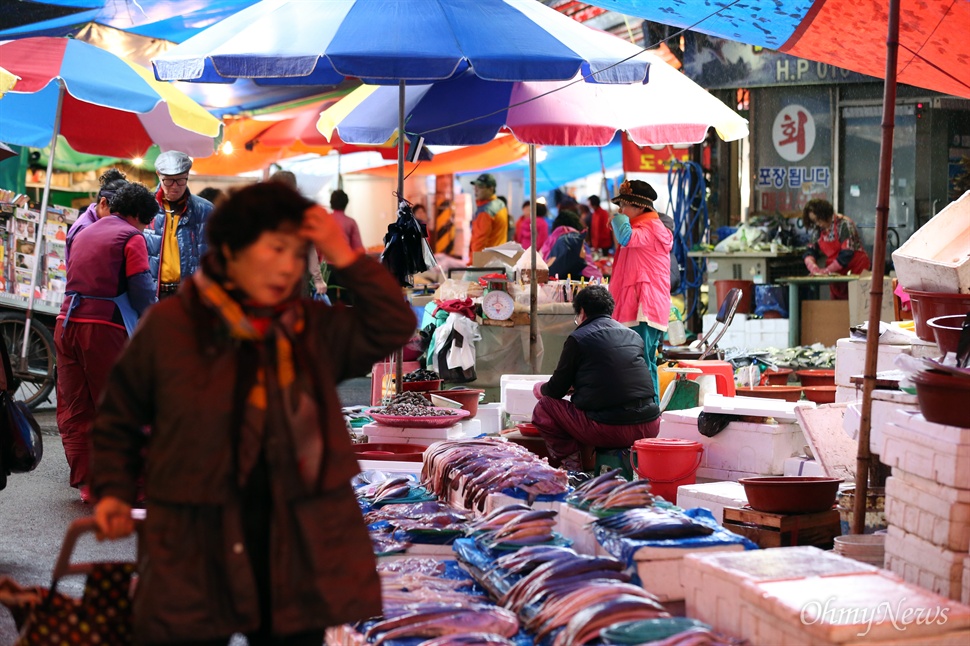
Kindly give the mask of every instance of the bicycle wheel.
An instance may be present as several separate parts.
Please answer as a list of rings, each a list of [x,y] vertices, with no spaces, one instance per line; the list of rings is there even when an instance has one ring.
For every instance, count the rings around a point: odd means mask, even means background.
[[[22,400],[33,410],[48,399],[55,385],[55,350],[53,336],[44,323],[36,318],[32,319],[27,351],[27,368],[25,372],[18,369],[22,352],[26,316],[20,312],[8,311],[0,313],[0,335],[9,352],[14,374],[13,390],[15,399]]]

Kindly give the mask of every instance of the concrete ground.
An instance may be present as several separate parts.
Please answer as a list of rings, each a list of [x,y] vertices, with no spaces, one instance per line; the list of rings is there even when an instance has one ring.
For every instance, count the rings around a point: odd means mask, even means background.
[[[76,490],[68,486],[68,468],[56,426],[54,405],[48,402],[34,414],[42,429],[44,446],[44,456],[38,468],[31,473],[10,475],[5,490],[0,491],[0,576],[8,576],[21,585],[49,585],[52,571],[67,528],[73,520],[90,515],[90,507],[80,502]],[[89,536],[79,542],[75,560],[79,562],[102,560],[134,560],[135,539],[102,543]],[[370,398],[370,377],[345,381],[339,388],[342,405],[368,405]],[[17,638],[12,619],[4,606],[0,606],[0,645],[12,644]],[[79,597],[83,589],[83,578],[73,577],[59,585],[58,589]],[[238,639],[240,645],[246,640]]]

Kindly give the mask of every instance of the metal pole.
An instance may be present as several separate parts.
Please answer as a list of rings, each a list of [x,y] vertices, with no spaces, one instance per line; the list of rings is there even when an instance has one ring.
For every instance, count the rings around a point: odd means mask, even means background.
[[[37,276],[40,267],[41,245],[48,207],[53,166],[62,114],[64,91],[64,82],[58,77],[58,97],[52,131],[49,156],[40,213],[40,220],[37,224],[37,231],[35,236],[34,265],[31,274],[31,281],[25,318],[24,335],[21,353],[18,363],[18,372],[27,373],[28,369],[27,353],[29,344],[29,336],[32,320],[32,312]]]
[[[404,189],[405,135],[404,134],[406,85],[404,79],[399,82],[399,107],[398,142],[398,170],[397,193],[396,200],[398,207],[403,199]],[[400,394],[403,390],[403,348],[399,348],[395,353],[395,393]]]
[[[870,447],[872,396],[876,380],[878,343],[887,239],[889,199],[893,152],[892,148],[894,131],[899,20],[899,0],[890,0],[882,122],[882,130],[878,180],[875,233],[869,315],[866,345],[866,353],[862,407],[856,469],[856,483],[853,514],[852,533],[860,534],[864,533],[868,493],[868,483],[871,458]]]
[[[530,303],[530,364],[533,375],[539,372],[537,344],[538,336],[537,302],[538,298],[537,265],[537,203],[536,180],[536,148],[534,144],[529,144],[530,204],[531,250]]]

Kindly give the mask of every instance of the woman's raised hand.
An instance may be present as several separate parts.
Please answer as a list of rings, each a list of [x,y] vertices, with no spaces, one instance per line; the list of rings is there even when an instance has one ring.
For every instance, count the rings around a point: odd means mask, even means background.
[[[330,212],[323,207],[315,204],[305,211],[303,223],[300,233],[303,237],[315,245],[323,260],[335,268],[345,267],[353,263],[360,254],[352,249],[343,231]]]

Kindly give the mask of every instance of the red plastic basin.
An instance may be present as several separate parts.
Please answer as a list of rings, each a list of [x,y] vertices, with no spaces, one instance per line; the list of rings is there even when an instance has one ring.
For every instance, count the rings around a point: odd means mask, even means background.
[[[929,326],[933,331],[938,346],[941,352],[945,354],[949,352],[956,352],[962,331],[963,322],[967,319],[965,314],[959,314],[936,317],[931,319],[927,322]]]
[[[422,445],[395,443],[362,443],[353,445],[354,451],[358,459],[367,460],[391,461],[422,462],[423,453],[427,447]]]
[[[941,316],[962,314],[966,315],[970,310],[970,294],[931,292],[912,290],[906,289],[911,299],[911,306],[917,334],[920,339],[933,342],[937,341],[929,324],[929,320]]]

